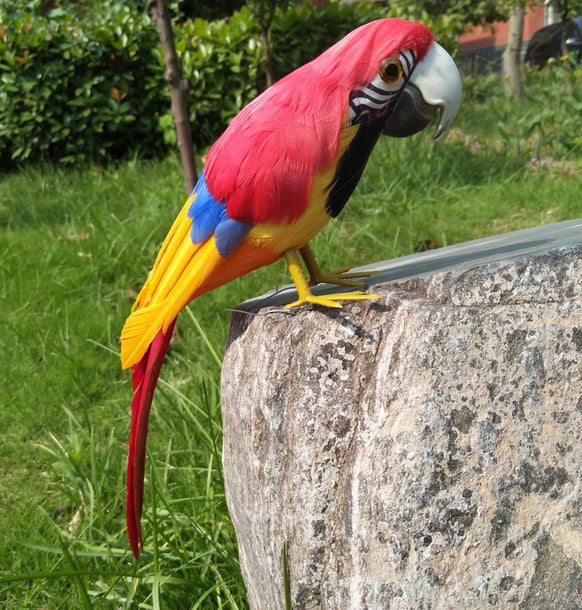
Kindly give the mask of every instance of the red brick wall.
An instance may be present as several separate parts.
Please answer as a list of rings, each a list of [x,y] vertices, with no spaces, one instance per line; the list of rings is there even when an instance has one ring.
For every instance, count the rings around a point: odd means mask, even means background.
[[[465,51],[469,51],[487,47],[503,46],[507,43],[508,35],[508,23],[500,22],[496,22],[493,26],[484,28],[479,26],[474,28],[469,32],[461,36],[460,40],[461,48]],[[536,31],[545,25],[544,20],[544,10],[543,6],[537,6],[529,10],[526,14],[524,21],[524,27],[523,40],[528,41]]]

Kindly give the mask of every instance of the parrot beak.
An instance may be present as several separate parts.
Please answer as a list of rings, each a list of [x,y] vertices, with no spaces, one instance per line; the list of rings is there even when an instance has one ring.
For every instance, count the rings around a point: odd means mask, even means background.
[[[416,66],[408,82],[400,95],[398,103],[388,118],[383,130],[384,134],[393,137],[407,137],[414,134],[423,129],[434,119],[440,108],[440,116],[438,125],[433,135],[434,140],[440,137],[451,124],[459,109],[461,101],[461,78],[457,67],[452,58],[442,46],[434,42],[424,59]]]

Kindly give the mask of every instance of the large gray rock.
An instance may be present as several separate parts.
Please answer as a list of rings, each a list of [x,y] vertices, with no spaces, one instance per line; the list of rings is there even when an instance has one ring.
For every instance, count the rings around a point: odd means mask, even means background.
[[[286,540],[292,605],[293,609],[471,609],[475,608],[582,609],[582,378],[582,224],[578,222],[513,235],[503,248],[493,240],[448,248],[384,265],[390,274],[414,276],[373,285],[381,300],[346,304],[342,310],[261,308],[234,314],[225,357],[222,402],[224,425],[223,459],[227,499],[238,537],[241,564],[253,610],[278,610],[285,607],[281,551]]]

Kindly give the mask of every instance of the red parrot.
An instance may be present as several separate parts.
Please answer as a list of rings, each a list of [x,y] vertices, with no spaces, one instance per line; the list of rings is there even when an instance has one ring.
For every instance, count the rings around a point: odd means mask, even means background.
[[[362,174],[371,151],[382,133],[396,137],[408,136],[425,127],[441,109],[434,139],[440,136],[454,119],[461,101],[461,80],[452,58],[437,44],[427,26],[398,19],[381,19],[359,27],[314,60],[281,79],[243,108],[208,152],[206,165],[193,191],[167,235],[148,278],[139,295],[121,333],[121,360],[123,368],[132,369],[133,396],[127,478],[127,521],[130,544],[136,558],[143,547],[140,527],[143,499],[145,448],[149,414],[154,390],[179,312],[193,299],[244,274],[285,257],[299,297],[290,307],[307,303],[340,308],[339,300],[358,300],[376,296],[360,291],[314,296],[298,257],[303,256],[312,284],[322,281],[353,286],[352,274],[321,274],[307,243],[344,207]]]

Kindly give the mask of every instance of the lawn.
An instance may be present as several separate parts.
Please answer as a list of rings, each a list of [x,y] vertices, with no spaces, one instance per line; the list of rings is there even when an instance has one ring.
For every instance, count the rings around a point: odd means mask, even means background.
[[[136,564],[127,547],[124,522],[124,477],[131,391],[129,375],[119,369],[118,335],[137,291],[142,284],[160,244],[184,198],[181,170],[174,157],[157,162],[134,160],[114,167],[68,170],[35,168],[0,177],[0,348],[4,355],[0,372],[0,428],[3,434],[0,457],[0,605],[4,608],[246,608],[245,595],[237,560],[236,542],[225,504],[220,465],[221,428],[219,396],[220,362],[230,319],[229,310],[245,299],[290,281],[283,263],[277,263],[204,296],[183,313],[164,368],[151,416],[144,523],[145,553]],[[404,141],[384,139],[377,148],[356,192],[341,217],[316,238],[314,248],[323,269],[368,263],[408,254],[424,239],[447,245],[498,233],[579,217],[582,210],[582,143],[579,134],[581,70],[529,76],[526,101],[520,105],[506,102],[494,80],[468,82],[469,96],[450,135],[434,144],[426,133]]]

